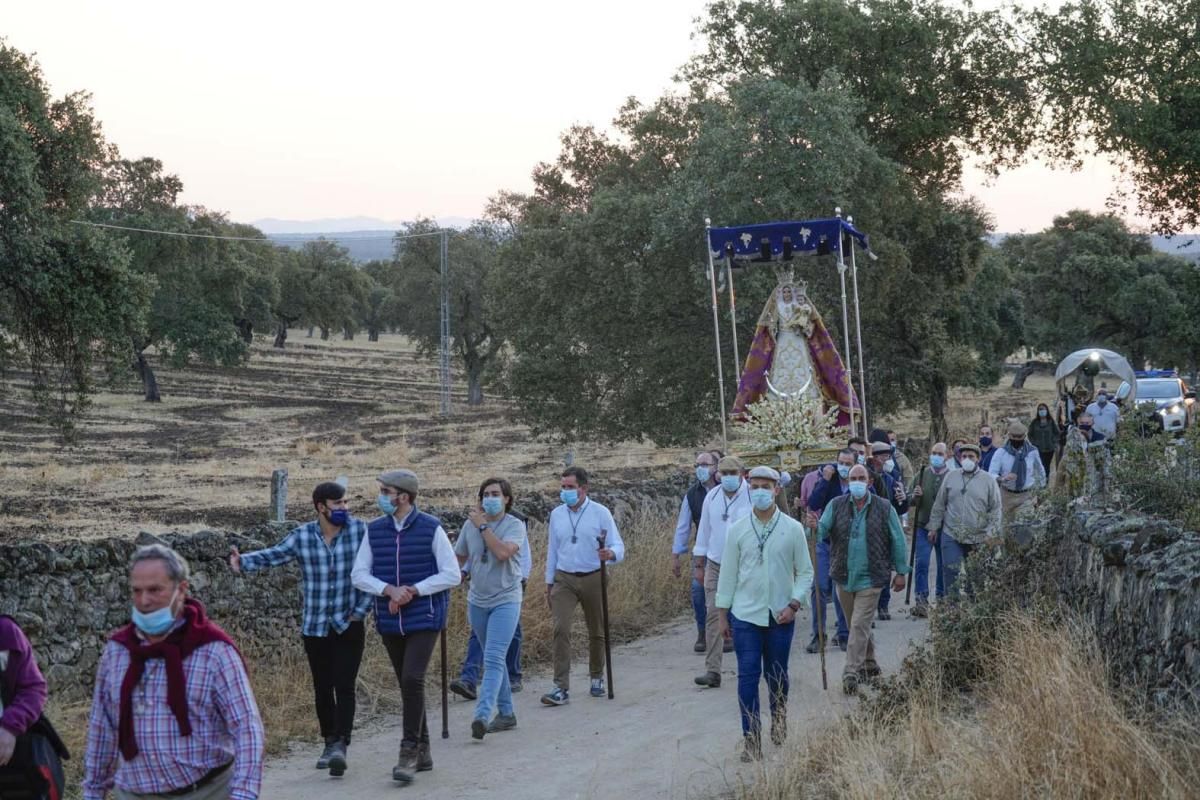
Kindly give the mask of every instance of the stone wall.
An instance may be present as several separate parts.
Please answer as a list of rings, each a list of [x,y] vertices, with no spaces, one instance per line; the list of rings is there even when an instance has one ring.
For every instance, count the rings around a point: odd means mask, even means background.
[[[192,534],[139,535],[126,538],[48,543],[0,544],[0,612],[15,617],[33,642],[41,666],[54,692],[70,699],[88,695],[107,632],[129,621],[129,599],[126,578],[127,563],[137,546],[158,541],[172,546],[190,562],[192,594],[205,604],[213,618],[236,634],[241,644],[251,643],[256,652],[267,652],[286,641],[294,643],[301,616],[299,573],[294,564],[241,577],[232,573],[226,560],[231,544],[246,553],[278,542],[296,522],[264,524],[243,533],[204,531]],[[607,485],[592,495],[612,509],[618,525],[626,532],[639,514],[649,514],[660,520],[669,514],[671,529],[687,479],[682,474],[666,479]],[[515,507],[535,521],[544,521],[558,500],[554,496],[530,495],[517,498]],[[429,508],[452,533],[462,525],[464,512]],[[672,531],[663,530],[664,547]]]
[[[1064,597],[1093,624],[1118,684],[1152,693],[1156,699],[1193,695],[1200,686],[1200,534],[1184,530],[1168,522],[1143,516],[1097,511],[1074,510],[1060,522],[1065,526],[1060,542],[1061,582]]]

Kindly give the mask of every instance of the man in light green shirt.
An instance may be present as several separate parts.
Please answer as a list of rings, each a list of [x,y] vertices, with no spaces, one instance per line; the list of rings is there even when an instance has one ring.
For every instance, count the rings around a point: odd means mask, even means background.
[[[843,689],[846,694],[855,694],[860,681],[872,679],[881,673],[875,658],[871,629],[882,588],[892,579],[892,590],[898,593],[905,589],[905,575],[909,570],[904,535],[898,515],[890,502],[869,492],[869,473],[864,466],[856,465],[851,469],[848,479],[849,493],[836,498],[828,504],[818,524],[818,539],[830,541],[830,572],[846,615],[850,633],[843,675]]]
[[[780,747],[786,738],[786,704],[789,686],[788,659],[794,632],[795,613],[806,603],[814,579],[804,527],[777,507],[780,474],[770,467],[758,466],[749,472],[750,497],[754,512],[730,525],[725,542],[715,604],[719,612],[721,636],[732,639],[738,663],[738,694],[744,740],[743,762],[762,758],[759,683],[765,673],[772,719],[771,738]]]

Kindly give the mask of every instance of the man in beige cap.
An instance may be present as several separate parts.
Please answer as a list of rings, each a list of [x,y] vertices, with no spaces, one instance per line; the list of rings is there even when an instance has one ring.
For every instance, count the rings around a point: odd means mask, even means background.
[[[355,587],[375,597],[375,622],[400,686],[403,709],[402,741],[397,765],[392,770],[392,779],[405,785],[413,782],[416,772],[433,769],[424,696],[425,673],[440,631],[446,627],[450,589],[460,583],[461,573],[452,544],[437,518],[416,509],[415,502],[419,487],[416,474],[404,469],[385,472],[379,476],[378,506],[384,515],[370,522],[350,575]]]
[[[1037,449],[1027,442],[1027,427],[1017,420],[1008,425],[1006,443],[992,458],[988,471],[998,481],[1001,488],[1003,524],[1008,524],[1019,509],[1033,498],[1035,491],[1046,486],[1047,478],[1043,464]]]
[[[720,634],[718,614],[715,603],[722,560],[729,527],[752,512],[748,485],[743,481],[744,464],[735,456],[724,456],[718,463],[718,484],[706,496],[702,509],[693,552],[693,564],[696,578],[704,587],[706,606],[705,638],[706,642],[705,672],[694,679],[695,684],[717,689],[721,683],[722,653],[733,651],[732,643],[727,643]]]
[[[961,469],[948,471],[937,493],[927,527],[931,530],[942,530],[942,563],[946,595],[952,595],[961,568],[976,548],[985,543],[996,540],[1001,535],[1001,498],[997,480],[979,468],[980,448],[972,443],[962,444],[960,452]]]
[[[787,735],[786,710],[789,687],[788,665],[796,614],[807,601],[814,577],[805,532],[800,522],[780,510],[776,502],[780,487],[780,474],[768,466],[757,466],[749,472],[749,492],[753,511],[730,526],[724,544],[716,600],[722,637],[733,640],[738,666],[738,694],[744,743],[742,761],[761,759],[760,680],[765,677],[772,720],[771,739],[776,746],[782,746]]]

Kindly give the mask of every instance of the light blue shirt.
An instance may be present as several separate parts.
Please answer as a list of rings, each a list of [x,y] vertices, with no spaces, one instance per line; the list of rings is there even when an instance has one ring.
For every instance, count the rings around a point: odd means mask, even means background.
[[[737,619],[764,627],[794,600],[805,606],[812,586],[813,572],[804,527],[798,521],[776,509],[772,518],[765,524],[753,514],[742,518],[730,526],[725,542],[715,602],[716,607],[729,609]]]
[[[554,573],[558,570],[581,573],[592,572],[600,568],[597,537],[606,532],[605,547],[613,551],[618,563],[624,559],[624,545],[617,526],[608,508],[586,497],[581,507],[575,512],[562,503],[551,512],[548,525],[548,546],[545,579],[547,584],[554,584]]]

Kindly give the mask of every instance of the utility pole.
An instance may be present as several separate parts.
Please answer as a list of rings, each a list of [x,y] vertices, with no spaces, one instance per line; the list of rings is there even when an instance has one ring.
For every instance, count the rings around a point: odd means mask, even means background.
[[[448,231],[444,228],[440,233],[440,263],[441,285],[440,308],[440,385],[439,389],[440,399],[440,415],[445,416],[450,414],[450,351],[451,347],[448,260]]]

